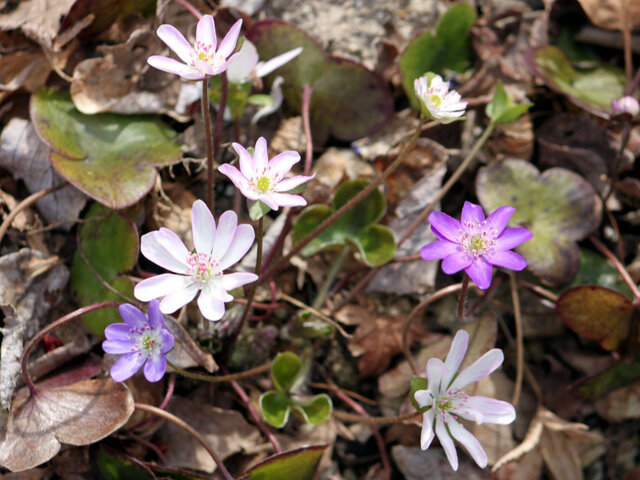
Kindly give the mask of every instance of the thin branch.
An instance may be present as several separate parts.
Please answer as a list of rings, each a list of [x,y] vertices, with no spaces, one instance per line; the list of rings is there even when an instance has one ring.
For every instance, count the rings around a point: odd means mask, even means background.
[[[283,293],[278,296],[283,300],[309,312],[320,318],[333,326],[346,338],[353,338],[353,335],[348,333],[334,320],[315,309],[296,299],[295,298]]]
[[[391,424],[412,420],[417,420],[423,415],[419,412],[414,412],[400,416],[392,417],[375,417],[355,415],[349,413],[336,410],[332,410],[332,415],[336,418],[345,421],[357,423],[378,424],[378,425]]]
[[[313,151],[313,143],[310,124],[309,110],[310,102],[314,89],[308,85],[303,85],[302,104],[302,117],[303,125],[306,141],[305,159],[304,170],[304,175],[306,176],[310,175]]]
[[[513,395],[511,403],[515,407],[519,402],[522,386],[524,358],[523,332],[518,289],[515,272],[510,273],[510,282],[511,292],[514,314],[514,320],[516,331],[517,360],[516,369],[516,377]]]
[[[202,81],[201,105],[205,131],[205,135],[207,159],[207,189],[205,197],[208,208],[213,214],[214,204],[214,148],[213,137],[211,127],[210,108],[208,92],[208,83],[209,79],[206,75]]]
[[[267,371],[271,368],[271,362],[259,366],[252,369],[231,374],[215,376],[211,375],[190,372],[178,367],[168,360],[167,359],[167,364],[178,373],[188,378],[200,380],[212,383],[218,383],[229,382],[261,374]]]
[[[640,290],[631,277],[624,266],[618,258],[606,248],[607,247],[593,236],[589,236],[590,240],[594,245],[613,265],[619,273],[624,281],[630,289],[633,295],[635,304],[640,303]]]

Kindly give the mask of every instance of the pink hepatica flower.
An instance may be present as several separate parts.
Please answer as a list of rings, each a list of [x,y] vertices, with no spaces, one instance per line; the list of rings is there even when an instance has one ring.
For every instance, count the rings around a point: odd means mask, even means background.
[[[196,252],[189,252],[178,236],[170,230],[165,228],[145,234],[141,238],[141,252],[148,259],[174,273],[162,274],[144,280],[136,285],[134,292],[135,297],[142,301],[163,297],[159,309],[164,313],[172,313],[192,300],[200,290],[198,306],[203,316],[212,321],[221,319],[225,311],[224,303],[234,300],[228,291],[254,281],[259,277],[253,273],[240,272],[224,274],[223,271],[239,261],[254,243],[254,228],[247,224],[237,225],[237,215],[232,211],[226,211],[221,215],[217,227],[213,216],[203,201],[197,199],[192,208],[192,231]]]
[[[102,345],[104,352],[111,354],[122,355],[113,365],[110,372],[113,379],[118,382],[124,381],[132,376],[144,365],[144,374],[146,379],[151,382],[157,382],[162,378],[166,370],[166,354],[173,348],[174,337],[165,327],[164,319],[157,300],[152,300],[148,308],[148,319],[141,310],[130,304],[119,305],[119,312],[125,323],[115,323],[106,327],[105,332],[106,339]]]
[[[160,70],[178,75],[185,79],[192,80],[201,80],[208,76],[220,74],[226,70],[236,46],[242,23],[239,19],[231,28],[218,47],[214,21],[212,15],[204,15],[198,23],[196,31],[196,40],[195,45],[191,45],[177,29],[171,25],[165,24],[158,28],[157,33],[161,40],[180,57],[183,63],[171,58],[162,56],[152,56],[147,60],[150,65]]]
[[[619,99],[612,99],[612,109],[614,113],[619,114],[629,114],[632,118],[637,116],[640,112],[640,104],[637,99],[631,96],[625,96]]]
[[[439,240],[421,248],[421,257],[426,260],[443,259],[442,268],[445,273],[452,274],[464,269],[471,279],[482,289],[487,289],[491,283],[493,265],[519,271],[527,266],[526,260],[511,250],[534,236],[530,231],[522,227],[507,227],[508,220],[515,211],[514,207],[506,206],[500,207],[485,219],[482,207],[466,201],[459,221],[441,212],[432,212],[428,218],[433,232]]]
[[[264,202],[271,210],[277,210],[282,206],[303,206],[307,204],[306,200],[300,195],[285,193],[310,180],[314,176],[296,176],[283,178],[289,172],[294,164],[300,161],[300,155],[294,151],[285,151],[268,160],[267,143],[264,137],[260,137],[256,143],[253,157],[244,147],[237,143],[233,143],[234,150],[238,153],[240,170],[228,164],[224,164],[219,167],[219,172],[229,177],[236,187],[250,200]]]
[[[414,90],[421,103],[423,113],[426,117],[434,119],[446,124],[460,119],[464,114],[468,102],[461,102],[461,97],[459,93],[454,90],[449,91],[449,82],[444,82],[440,75],[428,74],[414,80]]]
[[[458,459],[453,439],[461,443],[468,451],[479,466],[484,468],[488,463],[487,455],[478,441],[457,419],[458,417],[478,423],[510,424],[516,419],[516,412],[512,405],[506,402],[482,396],[468,396],[461,389],[488,376],[503,363],[504,356],[500,349],[492,349],[458,374],[467,350],[469,337],[466,331],[460,329],[454,338],[445,362],[437,358],[433,358],[428,361],[426,368],[429,389],[415,391],[414,397],[419,406],[424,409],[421,442],[422,451],[428,449],[436,434],[453,469],[458,470]]]

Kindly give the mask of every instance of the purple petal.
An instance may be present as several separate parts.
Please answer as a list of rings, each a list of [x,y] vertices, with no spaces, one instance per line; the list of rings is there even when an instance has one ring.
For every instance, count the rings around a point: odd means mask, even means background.
[[[166,356],[163,354],[158,354],[154,355],[150,355],[144,367],[144,375],[147,380],[148,381],[153,383],[161,380],[165,373],[166,369]]]
[[[279,174],[283,176],[291,170],[292,166],[299,162],[301,158],[299,153],[294,151],[285,151],[275,156],[268,162],[269,170],[274,174]]]
[[[423,420],[421,434],[421,450],[427,450],[432,442],[435,435],[434,432],[433,425],[435,418],[435,412],[434,408],[432,408],[423,414]]]
[[[120,314],[124,321],[129,327],[134,328],[142,328],[148,324],[147,318],[144,313],[134,306],[130,304],[121,304],[118,308]]]
[[[236,288],[255,281],[259,278],[256,274],[248,272],[236,272],[234,273],[226,274],[221,277],[219,283],[225,290],[232,290]]]
[[[112,323],[105,328],[104,334],[107,340],[112,340],[129,341],[131,327],[125,323]]]
[[[451,434],[457,441],[463,445],[481,469],[487,466],[488,460],[486,453],[475,436],[474,436],[459,423],[455,419],[451,418],[447,425]]]
[[[247,224],[243,224],[236,227],[235,234],[230,241],[231,245],[227,252],[225,253],[224,257],[220,259],[220,267],[223,271],[238,262],[247,252],[251,247],[255,238],[255,234],[252,226]]]
[[[431,358],[427,363],[426,370],[428,382],[429,390],[436,396],[440,390],[441,383],[443,376],[445,372],[445,365],[440,359],[436,358]]]
[[[457,454],[454,443],[445,426],[443,422],[436,420],[435,424],[436,424],[435,430],[439,440],[444,450],[448,460],[453,470],[457,472],[458,466],[458,459]],[[451,418],[449,414],[445,412],[442,413],[450,418]]]
[[[286,192],[291,190],[308,181],[309,181],[315,177],[315,174],[311,176],[302,176],[300,175],[287,178],[280,181],[275,187],[276,192]]]
[[[501,250],[509,250],[514,248],[527,241],[533,237],[533,234],[527,229],[523,227],[509,227],[504,230],[500,236],[496,239],[495,248]]]
[[[197,25],[196,34],[196,40],[206,45],[211,45],[215,51],[217,44],[217,38],[214,20],[211,15],[203,15],[199,21]]]
[[[436,235],[440,234],[445,239],[455,243],[459,242],[460,233],[462,228],[461,222],[442,212],[433,212],[429,215],[428,220],[432,226],[432,230]]]
[[[205,288],[198,299],[198,306],[203,316],[209,320],[214,321],[220,320],[223,316],[225,312],[225,304],[214,295],[212,293],[211,288]]]
[[[268,156],[267,142],[264,137],[260,137],[256,142],[255,146],[254,157],[254,171],[256,175],[262,175],[267,168],[269,163]]]
[[[220,262],[223,259],[233,240],[237,224],[237,215],[232,210],[228,210],[221,215],[218,222],[218,226],[211,253],[212,258]]]
[[[275,192],[268,195],[277,205],[284,207],[304,206],[307,205],[307,201],[300,195],[284,193],[279,193]],[[264,201],[263,197],[266,197],[266,195],[260,198]]]
[[[446,368],[444,376],[442,380],[442,387],[444,391],[447,391],[448,387],[456,373],[457,373],[464,358],[468,347],[469,334],[463,330],[459,330],[456,334],[453,340],[448,354],[445,360],[445,366]]]
[[[193,239],[197,253],[203,253],[210,254],[213,247],[213,243],[216,233],[216,224],[213,216],[210,210],[202,200],[196,200],[192,207],[191,214]]]
[[[470,396],[465,401],[465,409],[479,413],[480,421],[477,423],[510,424],[516,419],[516,413],[514,408],[510,403],[503,401],[481,396]],[[466,419],[478,421],[475,418],[470,418],[461,412],[458,414]]]
[[[152,299],[149,304],[148,310],[148,314],[149,324],[153,329],[160,328],[164,328],[164,318],[160,310],[159,305],[159,301],[155,299]]]
[[[133,376],[142,366],[147,358],[147,357],[144,353],[128,353],[119,358],[112,367],[110,371],[111,376],[115,382],[122,382]]]
[[[447,240],[438,240],[438,241],[431,243],[427,245],[423,246],[420,252],[421,256],[424,260],[432,260],[443,259],[451,255],[452,255],[458,251],[459,244],[451,242]]]
[[[442,270],[447,274],[452,274],[456,273],[461,270],[467,268],[473,264],[473,257],[466,252],[462,251],[456,251],[456,252],[443,259],[442,266]]]
[[[281,66],[287,63],[297,56],[303,51],[303,47],[298,47],[277,56],[273,58],[268,61],[260,63],[256,66],[256,75],[261,78],[267,75],[275,70]]]
[[[489,215],[487,219],[487,224],[490,224],[497,232],[499,234],[505,229],[511,216],[512,216],[515,211],[515,208],[508,206],[502,206]]]
[[[499,349],[492,349],[477,360],[471,365],[462,371],[453,382],[450,387],[451,390],[459,390],[470,384],[480,380],[486,377],[499,367],[503,363],[504,357],[503,352]]]
[[[472,262],[465,270],[469,276],[476,284],[481,289],[488,289],[491,283],[492,273],[492,265],[482,257],[479,257]]]
[[[241,145],[235,142],[231,144],[233,148],[239,156],[239,162],[240,170],[246,179],[249,180],[253,178],[255,169],[253,156]]]
[[[157,35],[166,45],[178,55],[183,62],[189,64],[191,61],[194,51],[192,46],[176,28],[168,24],[163,24],[157,30]]]
[[[227,58],[232,54],[236,47],[242,24],[242,18],[233,25],[229,31],[225,36],[221,42],[219,47],[217,51],[223,58]]]
[[[188,266],[185,262],[190,254],[178,236],[173,232],[165,228],[145,234],[141,237],[141,253],[148,259],[160,266],[175,273],[186,273]]]
[[[168,57],[155,55],[148,58],[147,60],[148,64],[157,69],[170,73],[178,75],[183,78],[189,80],[201,80],[206,76],[196,69],[190,66]]]
[[[235,167],[231,165],[227,164],[222,164],[218,169],[219,172],[227,176],[240,191],[246,196],[245,192],[249,190],[249,182],[243,173]]]
[[[171,350],[173,348],[174,344],[174,337],[167,329],[163,328],[161,332],[162,344],[161,353],[165,354]]]
[[[430,390],[419,390],[414,393],[414,397],[419,406],[422,408],[433,406],[433,397]]]
[[[189,277],[181,275],[167,274],[160,274],[146,279],[137,284],[134,289],[134,297],[141,301],[147,302],[155,298],[159,298],[168,295],[177,290],[181,290],[188,287],[194,282]]]
[[[172,292],[164,297],[160,303],[160,309],[162,313],[169,314],[173,313],[177,310],[191,301],[200,289],[200,285],[196,283],[192,283],[186,287]]]
[[[477,222],[481,223],[485,220],[485,216],[482,207],[467,201],[465,201],[462,211],[461,217],[461,221],[463,225],[469,223],[473,223]]]
[[[117,340],[109,339],[102,342],[102,347],[104,352],[109,354],[118,355],[130,353],[139,351],[141,348],[135,348],[136,345],[135,342],[128,340]]]
[[[488,262],[494,265],[516,271],[521,271],[528,265],[525,259],[517,253],[509,250],[503,251],[499,250],[495,250],[484,256]]]

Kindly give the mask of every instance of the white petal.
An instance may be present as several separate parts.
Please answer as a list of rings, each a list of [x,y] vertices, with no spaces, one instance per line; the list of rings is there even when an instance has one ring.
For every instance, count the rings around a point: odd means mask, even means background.
[[[303,47],[299,47],[284,53],[273,58],[268,61],[259,63],[256,67],[256,75],[261,78],[267,75],[281,66],[287,63],[299,55],[303,51]]]
[[[235,142],[231,145],[239,156],[239,162],[240,170],[246,179],[251,180],[255,175],[255,169],[253,156],[241,145]]]
[[[455,419],[450,418],[448,425],[450,433],[457,441],[463,445],[478,465],[482,468],[486,467],[488,462],[488,457],[477,439],[459,423]]]
[[[428,381],[429,389],[437,398],[441,388],[441,382],[445,372],[446,367],[444,363],[440,359],[436,358],[432,358],[428,361],[426,369]]]
[[[247,252],[253,244],[255,238],[255,234],[252,226],[247,224],[242,224],[237,227],[229,248],[222,259],[220,259],[220,267],[223,271],[238,262]]]
[[[228,210],[223,213],[219,218],[218,225],[211,252],[212,258],[220,262],[222,261],[233,240],[237,224],[237,216],[234,211]],[[225,267],[221,267],[223,270]]]
[[[248,272],[236,272],[232,273],[223,275],[219,278],[219,283],[225,291],[232,290],[236,288],[255,281],[259,278],[256,274]]]
[[[206,286],[198,299],[198,306],[203,316],[209,320],[213,321],[220,320],[223,316],[225,312],[225,307],[224,302],[219,299],[217,295],[212,294],[212,289]]]
[[[185,38],[176,28],[168,24],[163,24],[157,30],[157,35],[165,44],[179,56],[182,61],[188,64],[191,62],[193,52],[193,48],[189,42]]]
[[[217,51],[222,57],[226,58],[230,56],[236,48],[239,35],[242,24],[242,18],[241,20],[236,21],[225,36],[221,42],[219,47]]]
[[[516,419],[516,413],[514,408],[510,403],[496,399],[480,396],[471,396],[465,400],[464,405],[465,411],[470,411],[482,420],[479,423],[510,424]],[[456,412],[465,419],[476,420],[468,417],[471,415],[466,415],[462,412],[458,413],[456,407]]]
[[[267,142],[264,137],[260,137],[256,142],[255,146],[254,159],[254,170],[258,175],[262,175],[262,171],[266,171],[268,164],[268,159]]]
[[[437,419],[435,428],[436,434],[443,448],[451,466],[453,470],[457,471],[458,467],[458,459],[457,454],[454,443],[443,422]],[[451,418],[449,414],[445,412],[442,413],[450,418]]]
[[[252,72],[258,63],[258,54],[256,48],[249,40],[245,39],[239,52],[230,59],[227,69],[227,77],[229,82],[234,83],[244,83],[250,79]]]
[[[141,253],[148,259],[160,266],[175,273],[186,273],[188,266],[186,263],[189,253],[179,237],[173,232],[165,228],[145,234],[141,237]]]
[[[435,410],[432,408],[423,414],[423,421],[421,433],[421,450],[427,450],[432,442],[435,435],[434,432],[433,426],[435,414]]]
[[[134,289],[134,297],[141,301],[147,302],[153,299],[163,297],[177,290],[181,290],[186,288],[193,282],[189,277],[181,275],[169,274],[161,274],[146,279],[137,284]]]
[[[276,112],[279,109],[283,102],[283,96],[281,86],[284,81],[282,77],[278,76],[274,81],[270,92],[270,96],[272,100],[272,105],[267,105],[259,109],[254,115],[251,120],[251,124],[255,124],[262,118]]]
[[[457,372],[465,356],[467,349],[469,336],[467,332],[463,330],[459,330],[456,334],[453,340],[445,361],[445,365],[447,369],[442,381],[442,388],[446,391],[454,376]]]
[[[177,75],[187,80],[199,80],[204,78],[204,74],[192,67],[176,60],[172,58],[156,55],[148,58],[147,60],[148,64],[160,70]]]
[[[210,15],[204,15],[199,21],[197,25],[196,34],[196,40],[206,45],[211,45],[214,51],[217,45],[217,39],[215,25],[213,17]]]
[[[196,200],[193,204],[191,213],[192,221],[192,233],[195,246],[197,253],[203,253],[210,254],[212,250],[216,231],[216,225],[215,220],[210,210],[202,200]]]
[[[423,408],[433,405],[433,397],[430,389],[428,390],[419,390],[414,393],[414,397],[417,403]]]
[[[499,349],[492,349],[477,360],[471,365],[462,371],[459,375],[453,382],[450,387],[451,390],[459,390],[472,383],[482,379],[489,375],[503,363],[504,357],[503,352]]]
[[[164,297],[160,304],[160,311],[167,314],[173,313],[183,306],[190,302],[195,296],[200,288],[199,284],[195,282],[185,288],[173,292]]]

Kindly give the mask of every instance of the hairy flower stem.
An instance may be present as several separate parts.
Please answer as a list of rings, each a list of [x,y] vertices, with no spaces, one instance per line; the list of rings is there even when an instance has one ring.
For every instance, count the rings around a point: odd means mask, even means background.
[[[134,408],[154,414],[168,421],[173,423],[184,430],[201,444],[209,454],[216,464],[220,473],[225,480],[234,480],[234,478],[226,468],[220,457],[217,454],[199,433],[189,425],[175,415],[151,405],[138,403],[135,403]]]
[[[314,89],[308,85],[303,85],[302,106],[302,115],[303,127],[306,139],[306,148],[304,170],[304,175],[306,176],[310,175],[313,149],[313,143],[310,124],[309,111],[310,102]]]
[[[45,335],[64,324],[74,319],[91,312],[105,308],[118,307],[122,303],[115,301],[106,301],[86,306],[76,310],[60,318],[49,324],[42,329],[29,341],[24,350],[21,361],[21,366],[23,375],[25,382],[29,389],[31,395],[37,394],[37,389],[29,373],[27,366],[28,359],[32,351]]]
[[[201,374],[187,371],[175,365],[167,359],[167,364],[177,372],[185,377],[204,381],[212,383],[217,383],[228,382],[253,376],[266,372],[271,368],[271,362],[262,365],[246,371],[226,375],[212,376],[214,375]]]
[[[462,285],[458,302],[457,313],[458,322],[463,325],[465,318],[465,306],[466,300],[470,279],[467,273],[464,273]]]
[[[411,420],[419,420],[423,414],[419,412],[414,412],[400,416],[392,417],[373,417],[356,415],[336,410],[332,410],[332,414],[334,417],[345,421],[358,423],[379,424],[379,425],[399,423]]]
[[[299,243],[294,246],[287,254],[282,257],[262,275],[258,282],[260,284],[277,272],[295,255],[297,254],[315,238],[323,232],[339,218],[368,195],[372,191],[385,181],[406,158],[412,150],[420,134],[424,119],[421,115],[419,124],[410,140],[393,163],[377,177],[365,188],[322,222],[308,235]]]
[[[208,78],[206,75],[202,82],[202,88],[201,105],[205,130],[205,134],[207,157],[207,189],[205,197],[208,208],[213,212],[214,204],[214,153],[213,138],[211,128],[211,123],[208,92]]]
[[[323,284],[318,292],[316,297],[311,307],[318,310],[324,305],[328,293],[343,265],[349,253],[349,247],[344,246],[334,261],[327,275]]]
[[[524,366],[524,355],[523,332],[517,281],[516,280],[516,272],[511,272],[510,277],[510,284],[514,315],[514,319],[516,331],[517,361],[516,366],[516,377],[513,395],[511,400],[512,405],[517,406],[521,394]]]

